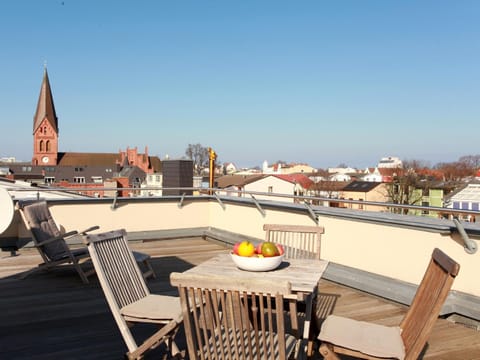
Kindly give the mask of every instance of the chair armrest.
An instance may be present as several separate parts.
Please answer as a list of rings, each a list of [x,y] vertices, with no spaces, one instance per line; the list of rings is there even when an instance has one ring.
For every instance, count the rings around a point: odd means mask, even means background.
[[[100,228],[99,226],[94,226],[90,227],[84,230],[79,232],[79,234],[84,235],[88,232],[96,230]]]
[[[39,247],[65,238],[68,237],[78,234],[78,231],[74,231],[76,230],[65,233],[59,236],[53,237],[39,243],[35,245],[35,247]]]

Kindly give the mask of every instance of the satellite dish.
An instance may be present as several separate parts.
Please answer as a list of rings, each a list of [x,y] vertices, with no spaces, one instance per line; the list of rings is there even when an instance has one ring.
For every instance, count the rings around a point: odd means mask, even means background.
[[[6,189],[0,187],[0,234],[2,234],[10,225],[14,216],[14,204],[12,199],[10,195]]]

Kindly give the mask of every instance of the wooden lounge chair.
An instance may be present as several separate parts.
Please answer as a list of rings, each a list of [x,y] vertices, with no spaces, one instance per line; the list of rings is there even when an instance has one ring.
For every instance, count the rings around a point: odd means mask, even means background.
[[[76,270],[84,283],[88,283],[88,277],[94,274],[95,270],[91,267],[87,272],[83,270],[81,264],[91,258],[86,247],[72,249],[68,246],[67,241],[76,236],[86,235],[89,232],[99,229],[99,226],[94,226],[82,231],[71,231],[63,234],[59,229],[52,216],[46,201],[36,201],[34,202],[18,202],[17,207],[20,212],[26,226],[31,233],[35,248],[39,251],[43,261],[39,266],[21,275],[22,280],[32,273],[41,270],[49,270],[61,264],[73,264]],[[150,255],[139,252],[133,252],[137,262],[141,263],[145,269],[144,276],[146,278],[156,276],[150,263]]]
[[[59,265],[69,263],[73,265],[84,283],[88,283],[88,277],[96,272],[93,268],[88,271],[82,269],[81,263],[89,259],[89,254],[87,248],[70,249],[66,241],[71,238],[79,235],[83,235],[100,227],[94,226],[82,231],[71,231],[66,233],[62,233],[57,226],[48,208],[46,201],[39,201],[31,203],[16,203],[27,228],[31,232],[34,245],[41,255],[43,263],[21,275],[22,280],[32,273],[41,270],[49,270]]]
[[[170,277],[171,284],[178,287],[183,311],[184,325],[190,359],[203,359],[207,360],[216,359],[277,359],[284,360],[290,358],[295,348],[296,340],[293,336],[285,333],[283,305],[283,296],[291,292],[290,282],[274,283],[263,281],[250,281],[246,279],[240,283],[233,281],[225,276],[211,277],[181,273],[172,273]],[[273,311],[272,302],[274,302],[278,311]]]
[[[432,254],[431,260],[408,311],[399,326],[393,327],[358,321],[334,315],[328,316],[322,326],[319,338],[322,342],[319,353],[326,359],[339,359],[336,353],[367,359],[403,359],[410,360],[417,359],[426,345],[427,341],[460,267],[457,263],[440,250],[436,248]]]
[[[88,235],[83,238],[86,243],[100,283],[111,311],[128,349],[126,356],[130,359],[137,359],[142,358],[145,352],[163,343],[167,344],[171,356],[179,354],[174,339],[182,319],[181,307],[178,297],[151,294],[147,286],[136,261],[128,245],[125,230],[117,230],[104,233]],[[129,328],[134,325],[141,323],[159,324],[159,330],[143,341],[141,345],[137,344]]]
[[[321,236],[324,232],[324,228],[320,226],[287,225],[277,224],[264,224],[263,228],[265,231],[265,241],[269,241],[284,245],[285,253],[286,258],[301,258],[320,259],[321,241]]]

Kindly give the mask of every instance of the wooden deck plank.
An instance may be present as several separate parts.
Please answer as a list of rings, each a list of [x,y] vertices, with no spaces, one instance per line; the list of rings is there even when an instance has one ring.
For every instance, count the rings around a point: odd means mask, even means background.
[[[56,269],[48,273],[35,273],[23,280],[18,280],[18,274],[40,263],[40,257],[34,249],[22,249],[15,258],[3,252],[0,257],[0,358],[29,359],[73,358],[78,359],[122,359],[126,348],[107,305],[97,279],[93,277],[90,284],[83,284],[74,270],[68,266]],[[219,244],[198,238],[139,242],[132,242],[133,249],[151,254],[153,266],[159,278],[147,282],[153,293],[176,294],[176,290],[169,285],[169,274],[173,271],[183,271],[219,253],[229,251]],[[387,325],[397,325],[406,311],[406,307],[323,280],[320,283],[320,305],[317,313],[320,320],[332,311],[336,314]],[[480,359],[480,332],[439,318],[434,329],[424,359]],[[146,359],[164,358],[164,349],[161,347],[147,354]],[[135,335],[141,337],[148,330],[146,326]]]

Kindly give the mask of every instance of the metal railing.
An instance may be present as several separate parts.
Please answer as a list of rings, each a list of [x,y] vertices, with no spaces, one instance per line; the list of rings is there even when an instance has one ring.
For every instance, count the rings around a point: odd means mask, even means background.
[[[163,195],[159,197],[165,197],[180,196],[184,198],[186,193],[192,193],[192,196],[212,196],[221,201],[219,196],[232,197],[240,197],[253,199],[259,207],[258,196],[272,199],[289,199],[293,203],[309,205],[326,206],[331,203],[350,205],[357,205],[365,207],[381,207],[387,209],[391,212],[406,215],[405,213],[392,211],[393,209],[423,212],[435,212],[447,215],[457,216],[460,215],[471,215],[480,217],[480,211],[439,207],[415,205],[370,201],[334,198],[315,196],[295,195],[280,193],[237,190],[228,190],[216,188],[200,187],[127,187],[123,188],[109,187],[93,190],[115,194],[112,196],[103,196],[103,198],[111,198],[115,204],[120,199],[124,199],[131,198],[131,196],[123,197],[118,194],[121,192],[130,192],[141,193],[132,197],[139,198],[151,198],[160,196],[141,195],[142,192],[153,191],[160,191],[177,192],[177,195]],[[87,187],[83,188],[41,187],[35,187],[33,188],[7,188],[8,191],[19,192],[27,192],[34,193],[37,199],[40,198],[40,193],[57,192],[62,192],[67,194],[88,196],[81,193],[92,192],[92,188]]]

